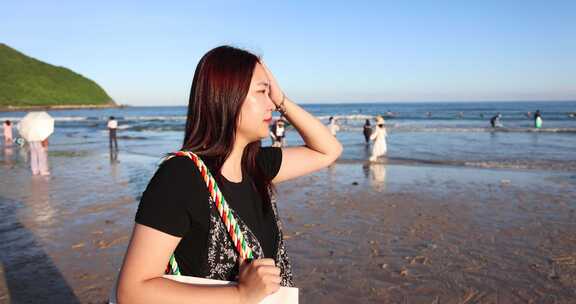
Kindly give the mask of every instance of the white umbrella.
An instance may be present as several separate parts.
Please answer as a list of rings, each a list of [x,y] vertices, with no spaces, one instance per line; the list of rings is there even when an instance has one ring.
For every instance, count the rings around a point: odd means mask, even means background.
[[[34,141],[42,141],[50,136],[54,131],[54,119],[46,112],[30,112],[22,119],[18,125],[18,129],[21,136],[29,142]]]

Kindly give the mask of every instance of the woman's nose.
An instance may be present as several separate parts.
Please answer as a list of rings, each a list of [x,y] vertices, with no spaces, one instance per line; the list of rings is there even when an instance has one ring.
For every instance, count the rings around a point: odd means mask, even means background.
[[[266,101],[267,110],[275,110],[276,106],[269,95],[267,95],[267,103]]]

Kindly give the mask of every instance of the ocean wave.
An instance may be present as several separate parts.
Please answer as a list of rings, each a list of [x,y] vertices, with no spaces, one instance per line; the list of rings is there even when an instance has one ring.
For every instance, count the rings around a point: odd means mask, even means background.
[[[120,129],[124,126],[125,126],[124,129],[127,129],[131,131],[150,131],[154,132],[173,131],[184,131],[185,127],[184,125],[166,125],[162,126],[156,125],[140,125],[132,126],[126,125],[119,125],[119,129]]]
[[[476,133],[481,132],[497,132],[520,133],[576,133],[576,128],[543,128],[539,129],[533,128],[498,128],[458,127],[438,127],[416,126],[409,126],[394,124],[386,125],[387,130],[397,132],[468,132]],[[352,132],[362,132],[363,128],[356,126],[341,125],[341,131]]]
[[[432,165],[445,166],[468,167],[490,169],[532,170],[563,171],[576,171],[576,161],[537,160],[434,160],[426,159],[396,158],[392,157],[383,159],[381,162],[388,164],[403,165]],[[339,163],[367,163],[367,160],[349,159],[342,159],[338,160]]]
[[[353,114],[349,115],[326,115],[316,116],[317,119],[322,120],[327,120],[331,117],[334,117],[337,121],[340,120],[365,120],[367,119],[372,120],[377,116],[372,115],[358,114]]]
[[[165,121],[169,120],[184,121],[186,120],[186,116],[127,116],[123,118],[123,120],[134,121]]]
[[[484,124],[475,122],[473,123],[464,121],[451,125],[449,121],[441,122],[431,119],[427,122],[419,121],[398,117],[394,120],[386,120],[385,126],[392,132],[499,132],[526,133],[576,133],[576,129],[571,124],[555,126],[539,129],[531,128],[526,125],[501,128],[484,127]],[[132,116],[116,116],[121,128],[128,128],[137,131],[143,131],[147,130],[158,131],[172,131],[181,130],[185,127],[186,115],[134,115]],[[104,125],[108,120],[109,116],[54,116],[55,121],[59,123],[59,126],[68,127],[93,127],[99,125]],[[362,132],[363,128],[363,121],[367,119],[373,121],[375,115],[361,114],[349,114],[347,115],[334,115],[338,122],[343,132]],[[1,117],[0,121],[10,120],[17,124],[22,119],[18,117],[6,116],[8,117]],[[320,115],[316,117],[323,121],[327,121],[330,116],[326,115]]]

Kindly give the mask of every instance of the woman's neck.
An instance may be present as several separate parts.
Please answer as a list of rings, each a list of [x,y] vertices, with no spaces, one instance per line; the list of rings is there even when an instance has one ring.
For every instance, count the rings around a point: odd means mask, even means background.
[[[220,173],[229,181],[237,183],[242,181],[243,177],[242,172],[242,160],[244,149],[247,144],[237,139],[234,144],[233,148],[230,154],[223,164]]]

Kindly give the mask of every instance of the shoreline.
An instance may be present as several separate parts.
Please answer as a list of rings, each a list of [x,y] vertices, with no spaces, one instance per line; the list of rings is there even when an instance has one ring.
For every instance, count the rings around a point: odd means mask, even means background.
[[[51,110],[60,110],[83,109],[95,109],[118,108],[123,108],[130,107],[127,105],[105,104],[103,105],[53,105],[31,106],[0,106],[0,112],[15,112],[37,110],[42,110],[46,111]]]

